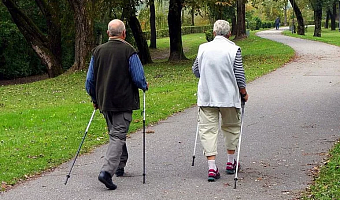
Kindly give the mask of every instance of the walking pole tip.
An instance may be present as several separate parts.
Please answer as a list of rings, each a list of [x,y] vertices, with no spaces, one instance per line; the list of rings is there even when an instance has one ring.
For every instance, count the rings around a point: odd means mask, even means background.
[[[234,178],[234,189],[236,189],[236,185],[238,184],[236,184],[238,179],[236,178]]]
[[[194,166],[195,155],[194,154],[192,162],[192,166]]]
[[[64,184],[66,185],[68,181],[68,180],[70,177],[70,175],[66,175],[66,179]]]

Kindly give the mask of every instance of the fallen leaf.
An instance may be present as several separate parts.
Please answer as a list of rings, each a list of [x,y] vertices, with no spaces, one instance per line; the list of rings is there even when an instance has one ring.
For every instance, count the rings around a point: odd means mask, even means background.
[[[146,133],[154,133],[156,131],[150,130],[146,130]]]

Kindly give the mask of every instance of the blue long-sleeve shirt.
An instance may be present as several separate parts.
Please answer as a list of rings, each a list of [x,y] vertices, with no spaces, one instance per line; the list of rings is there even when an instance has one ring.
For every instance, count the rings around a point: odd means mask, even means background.
[[[133,82],[136,86],[144,91],[148,90],[147,83],[145,78],[144,71],[142,64],[137,54],[135,53],[130,56],[129,61],[129,71]],[[96,97],[96,90],[95,92],[96,84],[94,74],[94,59],[92,56],[91,59],[86,79],[85,86],[87,92],[91,97],[93,102],[97,102]]]

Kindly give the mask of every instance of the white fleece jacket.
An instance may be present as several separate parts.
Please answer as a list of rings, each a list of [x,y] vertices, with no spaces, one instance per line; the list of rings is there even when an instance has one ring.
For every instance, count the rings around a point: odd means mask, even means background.
[[[216,36],[213,41],[200,45],[198,52],[197,58],[198,62],[198,66],[200,77],[198,85],[198,90],[197,94],[198,98],[197,103],[198,106],[221,107],[234,107],[239,108],[241,107],[241,103],[239,91],[233,68],[235,60],[236,53],[240,47],[226,38],[222,36]]]

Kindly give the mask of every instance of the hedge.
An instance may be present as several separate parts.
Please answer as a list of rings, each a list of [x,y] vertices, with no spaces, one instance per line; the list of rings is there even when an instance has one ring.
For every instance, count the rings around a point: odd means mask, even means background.
[[[204,26],[183,26],[181,29],[182,35],[190,34],[195,33],[203,33],[207,30],[212,28],[212,25],[208,25]],[[157,39],[160,38],[169,37],[169,29],[158,29],[160,30],[156,30],[156,35]],[[151,36],[151,32],[150,31],[147,31],[143,32],[144,35],[147,40],[150,40]]]

